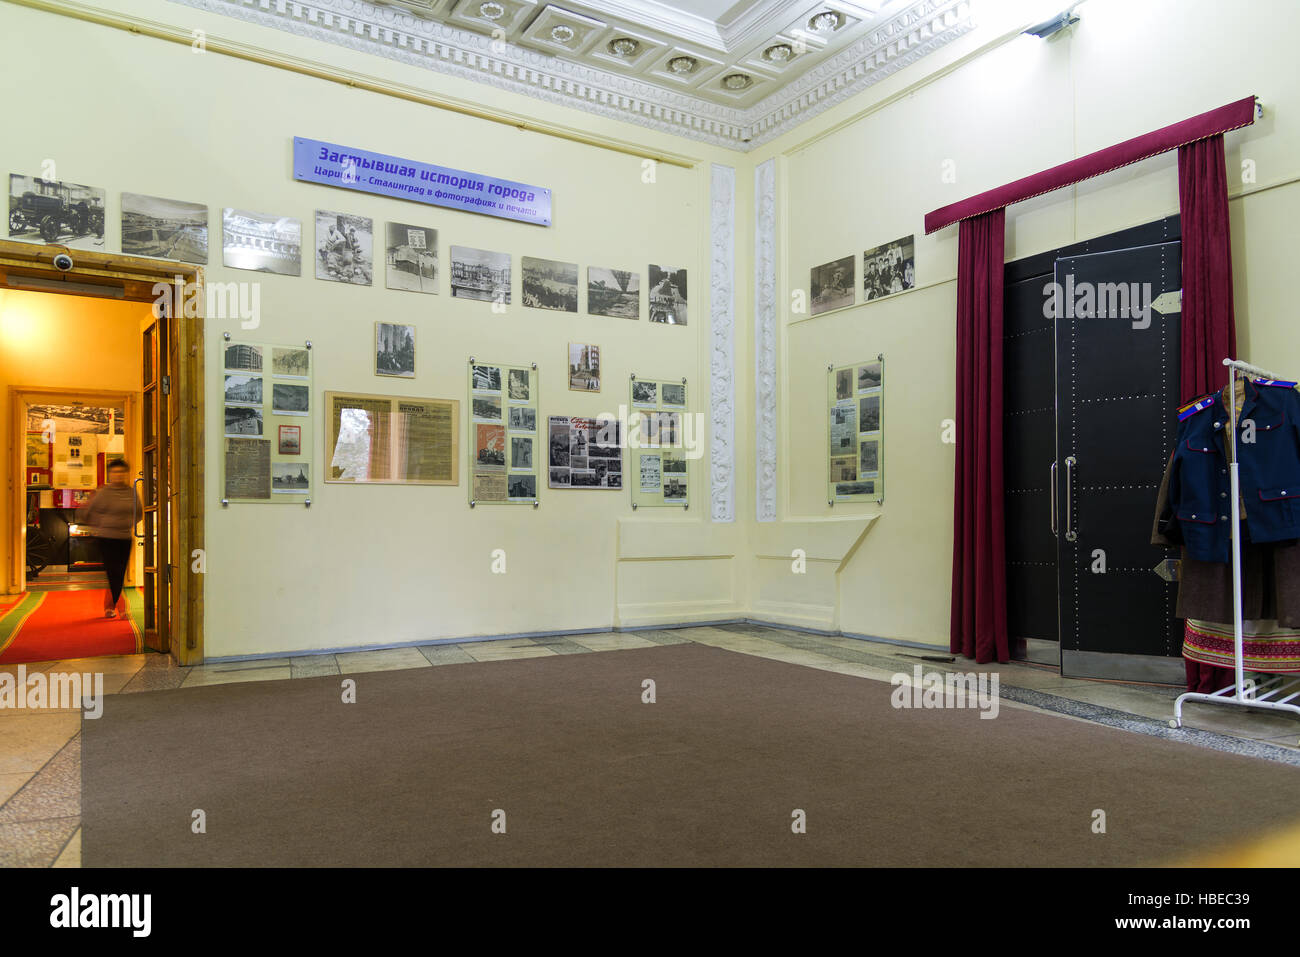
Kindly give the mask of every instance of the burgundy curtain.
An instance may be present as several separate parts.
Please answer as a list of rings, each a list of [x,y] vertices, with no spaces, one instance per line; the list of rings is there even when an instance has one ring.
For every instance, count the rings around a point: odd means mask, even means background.
[[[950,651],[982,662],[1010,660],[1006,616],[1005,543],[1002,421],[1003,417],[1003,288],[1005,208],[999,208],[960,222],[957,317],[956,421],[957,425]]]
[[[1181,347],[1180,402],[1185,403],[1224,386],[1227,374],[1221,360],[1236,357],[1235,324],[1224,137],[1220,134],[1181,146],[1178,151],[1183,293],[1181,320]]]
[[[1220,388],[1226,383],[1227,373],[1221,362],[1226,357],[1236,358],[1235,324],[1224,138],[1222,133],[1181,146],[1178,151],[1182,262],[1182,282],[1180,402],[1186,402]],[[1232,670],[1185,659],[1187,690],[1211,693],[1232,684],[1235,678]]]

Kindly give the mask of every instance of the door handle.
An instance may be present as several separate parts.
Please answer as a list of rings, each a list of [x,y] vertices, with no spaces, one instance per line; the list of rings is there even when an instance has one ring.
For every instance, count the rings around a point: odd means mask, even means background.
[[[133,522],[133,533],[139,540],[139,544],[144,545],[144,536],[142,531],[137,531],[136,527],[143,519],[143,514]],[[133,495],[137,501],[142,501],[138,496],[137,487],[143,484],[143,472],[139,472],[140,477],[133,481],[132,485]]]
[[[1064,520],[1066,541],[1074,542],[1077,538],[1077,533],[1074,528],[1072,501],[1073,466],[1078,462],[1074,456],[1070,456],[1065,459],[1065,509]]]
[[[1057,461],[1052,461],[1049,472],[1050,478],[1049,484],[1050,492],[1050,525],[1051,531],[1054,536],[1058,536],[1058,511],[1056,477],[1057,477]]]

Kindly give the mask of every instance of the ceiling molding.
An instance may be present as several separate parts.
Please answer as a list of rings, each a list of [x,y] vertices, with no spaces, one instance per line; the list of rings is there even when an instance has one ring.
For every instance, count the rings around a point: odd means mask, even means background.
[[[747,151],[782,134],[929,54],[974,28],[970,0],[910,0],[827,59],[783,85],[777,78],[759,77],[766,95],[749,107],[729,106],[642,76],[630,76],[551,55],[412,13],[411,9],[352,0],[170,0],[175,3],[337,45],[607,117],[721,147]],[[779,6],[779,0],[762,0],[745,13]],[[862,12],[862,4],[829,4],[834,8]],[[522,29],[529,27],[532,16],[521,19]],[[539,13],[547,6],[545,0],[535,5]]]

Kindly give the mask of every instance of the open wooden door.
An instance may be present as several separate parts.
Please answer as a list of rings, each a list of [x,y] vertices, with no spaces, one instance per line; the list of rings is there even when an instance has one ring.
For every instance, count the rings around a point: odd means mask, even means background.
[[[169,408],[171,377],[168,372],[173,357],[169,345],[169,316],[174,311],[165,300],[154,307],[157,318],[142,331],[142,467],[137,484],[143,508],[139,542],[144,554],[144,611],[143,638],[145,646],[160,653],[170,651],[171,624],[170,620],[172,571],[169,559],[171,548],[170,524],[171,462],[169,437],[174,421]]]

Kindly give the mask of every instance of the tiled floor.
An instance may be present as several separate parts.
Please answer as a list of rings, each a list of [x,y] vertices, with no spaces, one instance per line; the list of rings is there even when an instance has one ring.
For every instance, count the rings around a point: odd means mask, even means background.
[[[208,664],[188,669],[175,666],[167,656],[141,655],[28,664],[27,671],[102,671],[106,693],[116,694],[248,681],[276,680],[619,650],[691,642],[868,679],[888,681],[899,672],[910,674],[918,663],[925,670],[998,671],[1003,707],[1047,710],[1075,720],[1093,720],[1132,731],[1182,739],[1277,760],[1300,762],[1300,718],[1242,712],[1214,706],[1189,706],[1184,715],[1186,731],[1170,731],[1167,726],[1179,688],[1068,679],[1045,667],[1021,664],[975,666],[961,658],[951,664],[923,661],[911,656],[930,653],[912,648],[835,636],[820,636],[749,623],[675,629],[510,639]],[[76,710],[13,711],[0,709],[0,866],[80,866],[80,713]],[[5,665],[0,670],[14,672],[17,666]]]

